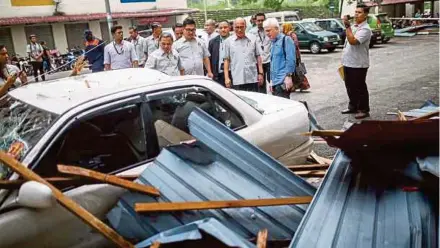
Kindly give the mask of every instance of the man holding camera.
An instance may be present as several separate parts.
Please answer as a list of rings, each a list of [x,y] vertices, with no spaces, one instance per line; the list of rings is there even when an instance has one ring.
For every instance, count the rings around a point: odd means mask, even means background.
[[[348,108],[340,113],[344,114],[356,114],[355,119],[362,119],[370,116],[369,99],[369,95],[366,83],[366,78],[369,65],[369,44],[371,39],[372,33],[367,21],[367,17],[370,9],[364,5],[358,5],[355,11],[354,21],[355,21],[354,25],[350,24],[348,16],[345,16],[343,20],[346,27],[346,40],[343,52],[342,61],[344,72],[344,79],[349,101]]]

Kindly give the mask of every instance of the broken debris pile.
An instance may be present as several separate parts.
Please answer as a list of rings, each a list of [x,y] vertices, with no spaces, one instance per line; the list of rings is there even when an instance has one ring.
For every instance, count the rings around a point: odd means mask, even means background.
[[[267,203],[278,200],[295,197],[308,197],[309,203],[316,189],[258,148],[252,145],[221,124],[215,121],[201,110],[196,110],[189,116],[189,125],[192,136],[196,137],[198,141],[191,144],[183,144],[164,148],[161,153],[151,165],[147,167],[138,180],[141,183],[154,186],[159,189],[161,196],[157,198],[130,192],[122,196],[116,207],[108,213],[108,218],[113,227],[124,237],[141,241],[171,229],[180,230],[187,230],[179,227],[208,218],[214,218],[233,233],[246,240],[255,239],[259,230],[268,228],[268,240],[290,241],[307,208],[307,204],[298,204],[264,207],[252,207],[213,209],[212,201],[240,200],[249,199],[267,199]],[[137,212],[139,203],[157,203],[171,202],[205,202],[209,209],[193,211],[142,214]]]

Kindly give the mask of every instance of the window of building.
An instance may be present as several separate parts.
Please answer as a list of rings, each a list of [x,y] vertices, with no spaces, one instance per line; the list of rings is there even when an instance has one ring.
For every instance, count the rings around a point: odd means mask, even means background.
[[[105,173],[109,173],[144,160],[147,158],[144,127],[140,113],[140,105],[130,105],[112,110],[93,117],[89,119],[77,122],[67,129],[64,133],[52,146],[34,170],[41,176],[46,177],[50,177],[58,175],[56,164],[72,165],[98,171]]]

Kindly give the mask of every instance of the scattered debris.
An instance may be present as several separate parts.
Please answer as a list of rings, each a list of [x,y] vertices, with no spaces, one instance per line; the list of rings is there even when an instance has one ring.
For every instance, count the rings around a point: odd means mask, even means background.
[[[37,174],[22,164],[5,153],[0,150],[0,160],[3,164],[7,166],[12,170],[17,173],[25,179],[31,181],[35,181],[43,184],[49,187],[52,191],[53,195],[59,203],[69,211],[83,220],[87,224],[103,235],[112,242],[119,247],[123,248],[134,247],[134,246],[100,220],[94,216],[70,198],[64,194],[54,186],[49,183],[42,178]]]

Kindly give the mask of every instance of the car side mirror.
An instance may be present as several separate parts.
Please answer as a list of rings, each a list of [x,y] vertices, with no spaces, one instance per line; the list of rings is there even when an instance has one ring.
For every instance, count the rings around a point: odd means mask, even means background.
[[[18,194],[17,203],[21,206],[40,209],[44,208],[48,208],[54,205],[55,200],[52,194],[52,190],[48,186],[38,182],[34,181],[28,181],[21,186]]]

